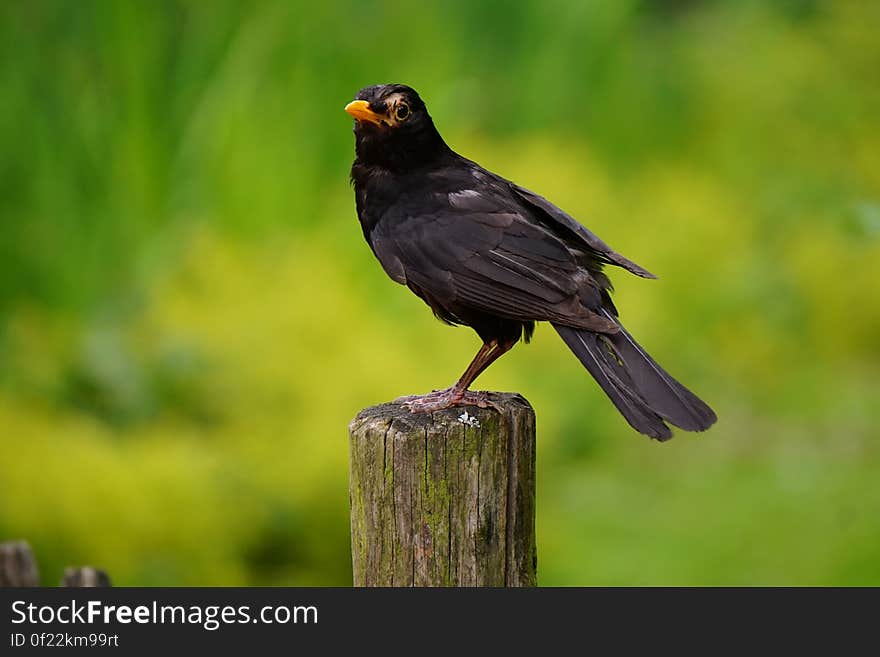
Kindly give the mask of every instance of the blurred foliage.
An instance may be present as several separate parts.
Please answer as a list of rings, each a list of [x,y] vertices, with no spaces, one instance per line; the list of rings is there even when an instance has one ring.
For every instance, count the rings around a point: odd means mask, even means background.
[[[662,276],[654,283],[612,271],[623,318],[654,355],[716,407],[721,422],[705,436],[685,435],[661,447],[633,434],[554,334],[540,327],[533,345],[518,348],[483,375],[482,387],[522,391],[537,409],[539,426],[539,569],[542,584],[880,584],[880,437],[874,416],[880,396],[880,46],[878,3],[828,0],[646,0],[410,3],[62,2],[3,3],[0,17],[0,537],[31,540],[49,583],[70,563],[100,564],[122,585],[349,584],[346,422],[362,407],[454,381],[478,344],[469,330],[444,328],[412,294],[387,280],[362,240],[347,179],[352,153],[351,123],[341,109],[360,87],[377,82],[404,81],[421,90],[442,132],[458,151],[552,199],[624,253]]]

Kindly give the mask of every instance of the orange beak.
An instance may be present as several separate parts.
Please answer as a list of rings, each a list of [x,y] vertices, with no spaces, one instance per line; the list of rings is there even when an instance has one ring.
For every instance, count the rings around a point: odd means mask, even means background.
[[[349,103],[345,106],[345,111],[358,121],[365,121],[373,123],[377,125],[381,125],[385,117],[372,111],[369,106],[368,102],[364,100],[356,100]]]

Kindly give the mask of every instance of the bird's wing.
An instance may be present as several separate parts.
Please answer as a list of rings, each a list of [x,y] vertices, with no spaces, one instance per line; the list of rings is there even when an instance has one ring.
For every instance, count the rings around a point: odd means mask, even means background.
[[[534,211],[534,215],[543,223],[555,231],[566,233],[576,237],[578,241],[588,247],[594,256],[603,262],[619,266],[641,277],[653,279],[657,277],[637,264],[617,253],[608,245],[579,222],[543,197],[513,183],[507,182],[515,194]]]
[[[373,236],[373,247],[386,270],[395,272],[410,286],[454,312],[456,308],[466,308],[510,319],[524,321],[551,321],[569,326],[603,332],[615,332],[619,328],[602,313],[602,300],[608,281],[601,273],[589,271],[578,263],[576,255],[549,229],[537,223],[512,200],[488,190],[479,192],[464,190],[447,194],[435,194],[430,204],[419,204],[419,210],[402,207],[392,221],[383,221]]]

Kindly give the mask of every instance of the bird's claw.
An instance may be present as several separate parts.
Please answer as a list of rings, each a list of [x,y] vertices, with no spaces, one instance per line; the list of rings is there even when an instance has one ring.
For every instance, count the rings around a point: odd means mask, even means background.
[[[462,406],[476,406],[480,408],[491,408],[503,413],[504,409],[491,399],[487,391],[472,391],[468,390],[463,392],[450,388],[444,390],[434,391],[429,394],[400,397],[395,402],[404,404],[411,413],[427,413]]]

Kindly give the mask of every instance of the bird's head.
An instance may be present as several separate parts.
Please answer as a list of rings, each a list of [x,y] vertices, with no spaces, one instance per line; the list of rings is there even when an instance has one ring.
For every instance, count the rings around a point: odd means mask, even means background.
[[[424,103],[415,90],[403,84],[384,84],[367,87],[358,92],[356,99],[346,105],[345,109],[355,120],[356,153],[358,161],[365,166],[377,166],[392,170],[404,170],[427,165],[450,150],[436,129]]]

